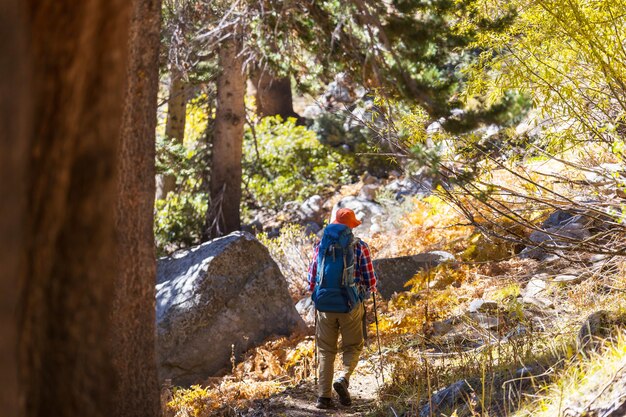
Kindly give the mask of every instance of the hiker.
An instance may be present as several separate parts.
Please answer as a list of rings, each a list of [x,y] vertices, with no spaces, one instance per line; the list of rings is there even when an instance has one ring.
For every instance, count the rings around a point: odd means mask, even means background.
[[[337,211],[334,222],[328,225],[324,230],[322,240],[315,245],[313,258],[308,270],[308,280],[316,310],[316,344],[319,351],[319,376],[317,408],[326,409],[334,407],[331,397],[333,387],[337,393],[341,404],[347,406],[351,405],[351,398],[348,390],[350,377],[357,365],[364,343],[364,327],[365,313],[363,301],[376,291],[376,278],[371,261],[369,248],[367,244],[352,234],[352,229],[361,224],[351,209],[342,208]],[[338,337],[341,332],[342,339],[341,352],[342,350],[343,367],[339,376],[333,383],[335,357],[338,351]]]

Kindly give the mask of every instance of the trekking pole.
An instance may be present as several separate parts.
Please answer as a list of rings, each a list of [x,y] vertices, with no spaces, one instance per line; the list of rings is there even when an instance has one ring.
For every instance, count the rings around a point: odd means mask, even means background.
[[[314,349],[314,382],[316,386],[318,382],[318,351],[317,334],[318,314],[317,310],[314,310],[315,314],[315,322]]]
[[[375,292],[372,293],[373,299],[373,303],[375,315],[376,333],[377,335],[378,347],[380,362],[381,373],[381,377],[383,385],[384,385],[384,375],[383,360],[381,348],[379,329],[378,322],[378,320],[376,298]]]

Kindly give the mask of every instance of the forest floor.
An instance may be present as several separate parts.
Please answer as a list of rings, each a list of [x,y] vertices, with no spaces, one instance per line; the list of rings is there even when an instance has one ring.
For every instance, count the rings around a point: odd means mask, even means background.
[[[350,391],[353,403],[350,407],[340,405],[337,398],[333,398],[335,407],[328,410],[320,410],[315,407],[317,391],[314,381],[308,380],[302,381],[298,384],[268,398],[254,401],[249,410],[239,415],[247,417],[267,417],[274,416],[297,417],[314,417],[327,416],[342,417],[361,416],[365,415],[373,409],[378,397],[377,392],[380,381],[365,360],[361,360],[351,379]]]
[[[607,283],[605,275],[587,279],[576,284],[553,284],[553,290],[541,292],[552,307],[525,306],[522,312],[532,319],[515,319],[520,305],[511,289],[522,290],[536,277],[554,276],[567,269],[569,263],[562,260],[543,262],[511,260],[481,264],[480,269],[471,271],[478,277],[464,282],[454,290],[435,291],[430,295],[432,312],[440,311],[440,323],[467,309],[468,301],[478,296],[499,300],[499,313],[491,313],[501,321],[499,332],[472,332],[468,326],[458,332],[466,342],[473,338],[484,338],[484,343],[478,348],[447,344],[443,340],[455,331],[439,336],[429,328],[417,333],[396,332],[410,325],[411,315],[418,314],[415,309],[393,305],[407,301],[411,293],[383,304],[379,315],[385,365],[385,386],[381,387],[375,329],[370,325],[369,343],[351,381],[352,407],[342,407],[335,396],[336,409],[319,411],[314,405],[317,395],[312,375],[264,398],[253,399],[246,407],[239,408],[235,415],[245,417],[285,416],[290,417],[335,416],[419,416],[424,405],[424,393],[429,397],[442,388],[455,386],[455,381],[486,381],[495,388],[490,393],[489,415],[535,415],[524,413],[525,404],[533,398],[549,398],[545,391],[551,379],[568,367],[579,368],[584,365],[579,356],[568,353],[581,323],[590,312],[603,308],[613,310],[621,301],[598,289]],[[597,377],[596,388],[588,388],[598,398],[606,380],[622,374],[626,366],[623,356],[613,355],[615,363],[609,372],[605,362],[599,368],[604,367],[609,375]],[[517,399],[503,398],[502,387],[515,380],[520,380],[520,391],[505,393]],[[610,399],[602,407],[616,410],[624,401]],[[571,387],[578,385],[583,375],[592,374],[595,370],[588,370],[575,377]],[[470,396],[480,401],[480,388],[473,386]],[[450,405],[463,415],[464,400]],[[433,391],[424,392],[426,378],[431,379]],[[526,381],[518,378],[521,372],[535,373]],[[575,398],[568,400],[573,410],[581,404]],[[503,336],[518,331],[527,332],[514,338]],[[568,272],[580,274],[589,269],[581,268]],[[542,327],[531,330],[529,326],[531,322]],[[396,323],[396,329],[389,329],[390,323]],[[466,320],[460,326],[472,324]]]
[[[317,395],[313,375],[313,337],[308,334],[270,340],[250,353],[232,374],[176,394],[170,416],[185,417],[227,416],[232,417],[396,416],[415,417],[424,414],[424,408],[442,392],[466,384],[470,388],[459,396],[452,391],[448,398],[455,398],[441,415],[448,415],[458,409],[458,415],[479,415],[484,403],[490,416],[556,416],[561,403],[571,410],[584,410],[570,415],[583,416],[589,404],[601,411],[598,415],[617,417],[624,404],[624,399],[618,387],[626,380],[626,335],[616,337],[609,349],[582,355],[576,353],[576,336],[585,318],[594,310],[621,311],[626,298],[610,289],[617,285],[624,289],[624,283],[609,278],[615,274],[598,274],[577,283],[548,285],[541,298],[552,306],[541,308],[521,305],[517,294],[529,292],[529,284],[540,277],[550,284],[553,276],[566,270],[566,263],[560,259],[551,263],[513,260],[486,264],[459,275],[466,278],[459,286],[431,292],[427,298],[419,300],[420,292],[408,292],[379,306],[379,322],[385,369],[385,385],[381,386],[377,340],[371,310],[369,314],[369,341],[351,381],[352,407],[342,407],[334,394],[335,410],[319,410],[314,407]],[[476,325],[467,314],[468,303],[477,296],[497,300],[498,309],[488,314],[499,321],[498,329],[489,331]],[[426,299],[434,321],[416,332],[415,323],[422,323]],[[438,333],[437,327],[456,317],[463,317],[451,330]],[[620,277],[623,281],[625,262],[620,262]]]
[[[436,250],[447,250],[458,255],[458,262],[417,274],[406,290],[378,303],[378,317],[385,368],[385,384],[381,384],[376,329],[370,305],[368,309],[369,341],[351,381],[352,407],[338,405],[333,410],[318,410],[315,406],[317,395],[312,373],[314,345],[312,334],[271,339],[246,354],[246,358],[228,375],[175,394],[170,410],[177,417],[227,416],[232,417],[394,416],[413,417],[428,415],[550,417],[560,415],[563,404],[575,411],[572,416],[595,415],[617,417],[626,399],[608,386],[620,387],[626,379],[626,311],[626,258],[574,253],[548,260],[522,259],[508,250],[509,256],[493,258],[505,244],[501,242],[496,245],[476,238],[468,228],[457,227],[459,220],[441,204],[430,200],[408,215],[401,234],[379,236],[370,243],[375,252],[390,241],[396,242],[394,252],[383,256],[401,256]],[[609,347],[581,353],[578,340],[590,317],[605,311],[594,332],[588,325],[593,338],[606,339]],[[470,247],[481,260],[462,260]],[[585,414],[593,402],[597,403],[598,414]],[[434,412],[428,408],[439,402]]]

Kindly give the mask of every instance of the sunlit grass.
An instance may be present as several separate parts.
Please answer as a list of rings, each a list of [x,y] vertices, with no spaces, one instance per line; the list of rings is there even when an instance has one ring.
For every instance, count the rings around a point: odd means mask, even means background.
[[[548,385],[544,387],[538,399],[519,411],[515,416],[555,417],[564,415],[566,410],[582,412],[590,409],[596,404],[616,400],[622,393],[616,396],[610,386],[618,380],[622,380],[622,384],[618,386],[623,389],[623,382],[626,378],[626,336],[620,332],[616,342],[603,349],[584,358],[577,355],[571,358],[561,373]]]

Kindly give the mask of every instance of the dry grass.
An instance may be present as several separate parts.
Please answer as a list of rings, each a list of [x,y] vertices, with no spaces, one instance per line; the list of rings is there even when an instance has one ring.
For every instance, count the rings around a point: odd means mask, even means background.
[[[201,385],[195,385],[187,389],[175,387],[166,406],[166,415],[174,417],[204,417],[220,415],[235,415],[236,411],[247,408],[253,400],[267,398],[278,393],[312,375],[313,369],[313,341],[311,336],[295,335],[289,338],[277,338],[270,340],[248,352],[242,362],[237,365],[231,375],[219,378],[210,378]]]
[[[288,284],[290,294],[293,300],[297,301],[304,297],[308,292],[307,275],[308,267],[313,255],[313,245],[316,240],[316,236],[306,235],[303,227],[296,224],[291,224],[283,227],[279,236],[274,238],[270,238],[265,234],[261,234],[257,236],[260,242],[267,247],[272,257],[277,263]]]
[[[625,292],[612,290],[607,285],[622,289],[625,280],[623,260],[614,259],[602,268],[603,274],[590,275],[581,283],[567,286],[551,285],[550,297],[557,303],[559,309],[541,320],[549,327],[538,328],[524,315],[526,309],[517,298],[530,277],[547,268],[556,276],[567,264],[559,260],[549,265],[527,260],[514,260],[463,267],[453,272],[461,275],[460,285],[439,291],[425,291],[424,275],[414,278],[412,290],[397,297],[389,303],[381,321],[386,333],[384,340],[390,348],[387,360],[393,367],[392,383],[386,386],[376,416],[393,415],[389,410],[415,417],[437,390],[456,382],[466,380],[472,387],[471,394],[453,408],[441,411],[446,415],[486,416],[491,415],[558,416],[558,404],[577,400],[585,389],[592,389],[595,396],[599,389],[611,384],[618,370],[626,370],[626,360],[621,352],[625,346],[610,347],[605,371],[601,372],[606,354],[594,355],[591,363],[577,353],[576,337],[581,323],[591,313],[602,309],[623,313],[626,297]],[[499,302],[498,312],[494,314],[502,321],[494,340],[494,334],[474,326],[477,337],[483,336],[485,345],[477,349],[447,344],[431,334],[433,321],[452,317],[466,311],[467,301],[477,297],[484,297]],[[588,372],[596,373],[595,382],[586,382]],[[532,375],[521,376],[519,372],[526,367]],[[589,273],[583,268],[579,268],[580,273]],[[626,390],[626,374],[622,383]],[[525,329],[522,333],[516,334],[517,329]],[[626,344],[623,336],[619,343]],[[580,407],[574,403],[570,408]]]
[[[177,387],[172,393],[172,398],[166,405],[163,415],[174,417],[202,417],[235,415],[238,410],[245,409],[252,399],[266,398],[283,390],[285,386],[276,381],[236,381],[224,377],[219,383],[206,387],[195,385],[187,389]]]
[[[575,338],[579,325],[588,314],[599,309],[620,310],[626,299],[626,264],[623,259],[612,259],[600,268],[586,267],[589,256],[576,254],[580,264],[575,265],[563,260],[547,263],[511,257],[500,261],[468,262],[438,268],[415,276],[411,281],[407,292],[379,305],[379,327],[384,348],[385,361],[392,375],[381,393],[381,402],[373,414],[381,416],[396,415],[416,416],[437,390],[463,379],[471,382],[472,389],[464,405],[446,411],[446,415],[559,416],[571,401],[610,382],[626,365],[626,336],[600,355],[582,359],[576,352]],[[313,343],[310,337],[297,336],[272,340],[250,351],[243,362],[236,366],[232,375],[186,390],[176,390],[169,408],[179,416],[206,416],[246,407],[251,400],[268,397],[312,375]],[[466,225],[464,217],[435,195],[412,203],[412,209],[397,220],[403,225],[394,235],[378,234],[369,243],[377,257],[409,255],[432,250],[447,250],[458,256],[475,244],[476,229]],[[289,283],[292,297],[295,301],[306,294],[306,270],[312,254],[313,238],[305,237],[301,227],[286,227],[278,239],[261,238],[279,264]],[[579,272],[589,274],[582,283],[566,286],[553,285],[549,297],[559,306],[558,311],[539,318],[548,326],[540,327],[525,313],[528,308],[517,298],[529,280],[540,271],[552,276],[569,267],[576,267]],[[498,302],[497,317],[501,324],[493,331],[487,331],[464,317],[470,302],[476,298],[487,298]],[[475,340],[481,340],[482,348],[448,342],[435,334],[434,323],[461,316],[460,323]],[[481,209],[476,209],[476,219],[503,224],[501,229],[508,228],[504,220]],[[506,187],[522,187],[509,176],[500,176],[493,180]],[[450,283],[443,290],[433,290],[429,284],[443,279]],[[530,209],[526,214],[535,219],[546,213]],[[531,369],[532,377],[522,376],[517,372],[523,368]],[[356,193],[357,189],[345,188],[343,193]],[[581,407],[572,402],[570,408]]]
[[[523,287],[536,273],[549,271],[554,275],[573,265],[569,261],[559,260],[549,263],[511,258],[498,262],[465,263],[452,267],[442,267],[413,277],[410,289],[387,303],[380,321],[385,343],[390,347],[387,359],[393,369],[392,382],[385,387],[377,415],[384,416],[403,413],[407,416],[416,416],[437,390],[461,380],[466,380],[472,385],[471,394],[465,398],[465,404],[446,411],[445,415],[510,415],[529,406],[528,395],[537,395],[575,356],[575,339],[579,324],[588,314],[601,308],[616,309],[622,298],[614,295],[607,297],[607,281],[617,288],[625,288],[623,263],[605,267],[579,284],[560,288],[555,285],[550,296],[564,309],[560,314],[544,319],[551,324],[548,328],[536,329],[524,314],[525,308],[518,298]],[[398,255],[435,249],[445,249],[458,253],[467,249],[473,229],[459,224],[461,218],[452,210],[439,210],[437,198],[430,198],[415,206],[417,210],[406,217],[407,227],[401,234]],[[479,339],[482,335],[486,347],[475,349],[443,343],[433,335],[433,323],[456,316],[462,316],[471,300],[485,297],[499,303],[497,316],[502,323],[495,333],[464,323]],[[441,291],[429,290],[429,283],[444,278],[453,283]],[[532,369],[533,377],[519,376],[522,368]],[[577,268],[579,272],[586,273],[581,263]],[[525,330],[517,336],[511,336],[519,329]],[[587,259],[581,255],[581,262]]]
[[[469,236],[473,233],[473,228],[466,226],[466,222],[455,209],[434,194],[421,200],[415,199],[411,202],[412,207],[409,212],[398,214],[400,226],[397,232],[391,236],[387,234],[377,234],[368,242],[372,248],[373,254],[378,257],[392,257],[416,254],[436,250],[446,250],[456,253],[465,250]]]
[[[599,352],[594,353],[582,359],[578,356],[572,356],[562,370],[553,379],[551,383],[542,387],[535,400],[528,403],[526,407],[519,410],[514,416],[556,417],[567,415],[595,415],[593,410],[618,406],[624,402],[624,392],[626,388],[626,337],[622,332],[616,343],[606,346]]]

